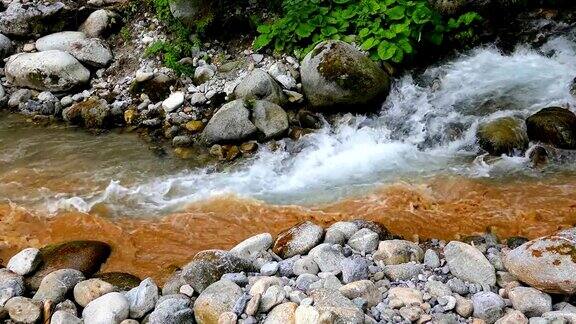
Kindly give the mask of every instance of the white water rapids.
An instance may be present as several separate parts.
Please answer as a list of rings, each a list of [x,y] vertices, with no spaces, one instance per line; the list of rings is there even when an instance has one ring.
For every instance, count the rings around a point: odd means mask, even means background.
[[[308,204],[332,201],[345,196],[369,190],[377,185],[443,174],[458,174],[473,177],[502,177],[512,173],[524,176],[539,176],[540,172],[530,169],[527,157],[503,157],[489,163],[478,157],[480,153],[475,136],[477,126],[481,122],[504,116],[526,117],[544,107],[553,106],[569,107],[574,111],[576,99],[570,95],[570,87],[576,75],[576,42],[567,36],[552,40],[538,50],[519,48],[511,55],[505,55],[490,46],[476,49],[451,61],[432,68],[419,75],[408,74],[394,82],[392,91],[379,113],[371,117],[345,115],[333,126],[329,125],[297,142],[284,141],[284,149],[273,151],[263,149],[254,157],[225,171],[197,168],[149,178],[130,185],[112,175],[107,189],[77,196],[61,193],[48,195],[47,205],[52,212],[72,209],[87,212],[102,204],[113,211],[125,215],[164,213],[180,209],[190,203],[218,195],[233,194],[279,204]]]

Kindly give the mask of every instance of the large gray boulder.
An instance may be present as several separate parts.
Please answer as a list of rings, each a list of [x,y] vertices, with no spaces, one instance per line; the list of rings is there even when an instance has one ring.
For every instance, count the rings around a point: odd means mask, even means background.
[[[305,57],[301,65],[302,86],[308,100],[312,106],[321,109],[334,108],[342,108],[352,111],[365,107],[378,104],[385,99],[389,92],[390,86],[390,79],[386,72],[368,57],[351,45],[341,41],[331,41],[321,42]]]
[[[548,293],[566,294],[570,295],[576,293],[576,228],[572,228],[555,234],[530,241],[507,253],[504,259],[504,263],[508,271],[514,275],[521,281],[535,288]]]
[[[187,24],[194,24],[197,20],[210,6],[205,3],[210,3],[205,0],[169,0],[169,4],[170,10],[173,16],[178,19]]]
[[[6,76],[9,83],[14,86],[19,87],[29,88],[42,91],[61,92],[70,90],[88,82],[90,77],[90,71],[83,66],[78,60],[68,53],[56,50],[36,53],[23,53],[14,55],[9,58],[6,64],[5,69]]]
[[[78,31],[64,31],[47,35],[40,38],[36,40],[35,44],[37,51],[46,51],[53,50],[68,51],[73,43],[77,41],[86,39],[87,38],[85,33]]]
[[[248,138],[256,133],[257,129],[250,119],[250,112],[244,101],[245,100],[235,100],[224,105],[215,113],[206,126],[203,132],[204,139],[210,144],[234,141],[239,141]]]
[[[85,33],[74,31],[65,31],[48,35],[41,38],[36,41],[36,47],[38,51],[58,50],[67,52],[83,63],[96,67],[102,67],[106,66],[112,61],[113,57],[112,53],[107,44],[99,38],[87,38]]]
[[[249,75],[245,77],[235,89],[234,94],[236,98],[241,98],[257,100],[265,100],[280,105],[287,103],[286,95],[283,93],[282,88],[272,76],[262,69],[254,69]]]
[[[271,139],[283,135],[288,130],[289,124],[287,113],[279,106],[271,102],[260,100],[256,100],[252,106],[252,120],[254,124],[264,135],[264,139]]]
[[[40,286],[33,299],[39,301],[51,301],[54,303],[58,303],[65,300],[67,295],[77,284],[85,279],[84,275],[80,271],[73,269],[60,269],[49,274],[42,279]]]

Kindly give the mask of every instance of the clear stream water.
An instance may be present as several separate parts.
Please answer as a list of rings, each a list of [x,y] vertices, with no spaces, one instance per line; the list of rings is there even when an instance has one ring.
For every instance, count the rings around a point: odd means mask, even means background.
[[[155,156],[134,134],[113,133],[95,136],[63,126],[51,128],[29,126],[19,118],[0,114],[0,202],[10,202],[45,210],[51,213],[69,210],[86,212],[104,205],[112,214],[128,216],[166,214],[183,209],[189,204],[225,194],[257,199],[272,204],[314,205],[336,201],[344,197],[361,195],[381,185],[400,181],[417,182],[440,175],[458,175],[470,178],[489,178],[495,181],[506,181],[511,178],[539,178],[560,170],[572,174],[576,171],[575,162],[555,164],[544,170],[534,170],[525,156],[490,159],[481,155],[474,135],[480,122],[504,116],[526,117],[544,107],[559,106],[575,109],[576,99],[570,93],[571,82],[576,76],[576,37],[568,35],[550,41],[537,50],[518,48],[512,55],[505,55],[491,47],[479,48],[417,75],[408,74],[395,81],[390,95],[378,113],[372,116],[343,115],[333,127],[327,124],[319,131],[297,142],[282,141],[283,149],[271,151],[264,148],[253,158],[242,161],[223,170],[205,166],[201,161],[191,162]]]

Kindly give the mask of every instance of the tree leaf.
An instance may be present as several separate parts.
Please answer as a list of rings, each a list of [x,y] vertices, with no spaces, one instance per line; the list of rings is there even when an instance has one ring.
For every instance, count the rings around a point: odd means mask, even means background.
[[[392,20],[399,20],[405,17],[405,8],[401,6],[396,6],[386,11],[386,15]]]

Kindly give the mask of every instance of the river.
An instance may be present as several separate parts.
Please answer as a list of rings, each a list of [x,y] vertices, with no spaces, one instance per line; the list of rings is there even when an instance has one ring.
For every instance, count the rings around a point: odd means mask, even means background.
[[[504,116],[526,117],[545,107],[560,106],[575,109],[576,99],[569,93],[576,73],[576,37],[568,35],[551,40],[538,49],[519,48],[508,56],[489,46],[478,48],[419,73],[409,73],[395,80],[391,93],[379,112],[371,115],[343,115],[334,122],[296,142],[284,139],[274,151],[263,146],[255,156],[229,165],[218,165],[199,152],[192,160],[181,160],[159,155],[134,133],[118,131],[97,135],[63,125],[37,126],[22,117],[6,114],[0,116],[0,258],[5,259],[17,249],[72,239],[98,239],[111,243],[115,250],[105,270],[122,270],[163,280],[174,267],[183,265],[200,249],[227,248],[250,235],[266,231],[275,233],[301,220],[310,219],[327,224],[340,219],[363,218],[381,221],[394,233],[410,238],[451,238],[491,231],[502,237],[517,236],[536,237],[576,223],[576,163],[572,152],[561,152],[562,157],[543,167],[533,167],[527,154],[510,157],[489,157],[481,154],[474,135],[479,123]]]

